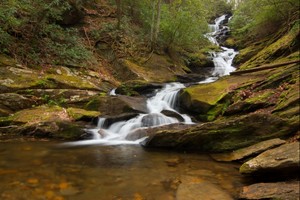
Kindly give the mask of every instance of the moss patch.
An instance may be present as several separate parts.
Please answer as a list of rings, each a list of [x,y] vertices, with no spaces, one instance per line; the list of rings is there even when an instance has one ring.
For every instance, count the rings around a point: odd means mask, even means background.
[[[75,108],[68,108],[67,111],[68,115],[73,119],[77,121],[80,120],[90,120],[99,116],[100,114],[100,112],[94,111],[88,111],[83,109]]]

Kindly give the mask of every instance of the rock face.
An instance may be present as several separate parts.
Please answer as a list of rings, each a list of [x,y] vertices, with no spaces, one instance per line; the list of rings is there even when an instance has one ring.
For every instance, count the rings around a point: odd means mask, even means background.
[[[244,187],[243,188],[240,194],[240,198],[238,199],[249,200],[270,199],[291,200],[299,200],[299,182],[279,182],[275,183],[259,183]]]
[[[245,148],[239,149],[230,153],[218,154],[212,154],[211,156],[217,161],[235,161],[240,160],[253,156],[257,155],[267,150],[283,144],[285,143],[285,141],[277,138],[275,139],[273,139],[261,142]]]
[[[153,133],[148,139],[143,142],[143,146],[156,147],[185,148],[194,149],[209,152],[218,152],[231,151],[252,145],[261,141],[290,134],[296,127],[291,126],[288,121],[269,114],[262,114],[256,113],[223,121],[221,119],[213,122],[205,123],[191,126],[188,128],[181,130],[176,130],[165,128],[161,130]]]
[[[259,174],[268,173],[279,172],[283,175],[284,174],[291,174],[298,171],[298,173],[300,168],[299,157],[300,152],[299,147],[299,142],[292,142],[294,143],[289,143],[281,146],[274,149],[269,150],[250,160],[243,164],[240,168],[240,172],[243,174]]]

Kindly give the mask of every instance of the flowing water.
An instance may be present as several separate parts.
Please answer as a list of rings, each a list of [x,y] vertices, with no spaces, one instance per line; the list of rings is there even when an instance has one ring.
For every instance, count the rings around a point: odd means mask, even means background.
[[[146,138],[140,138],[133,141],[127,139],[130,134],[139,129],[143,128],[159,126],[169,124],[178,123],[193,124],[191,118],[187,115],[179,113],[176,109],[178,105],[177,99],[178,92],[186,86],[180,83],[169,83],[164,86],[164,88],[157,92],[155,96],[148,99],[147,104],[148,114],[141,114],[129,120],[117,122],[105,128],[105,118],[99,118],[98,126],[92,129],[86,131],[93,135],[93,138],[89,140],[79,141],[65,144],[68,145],[84,145],[99,144],[108,145],[131,144],[138,144]],[[199,85],[216,81],[219,77],[227,75],[236,69],[232,66],[232,62],[237,52],[233,49],[222,47],[219,52],[211,52],[212,59],[215,67],[212,76],[203,81],[199,82]],[[218,34],[229,27],[221,25],[226,18],[225,14],[215,20],[215,24],[208,25],[211,32],[206,34],[206,37],[214,44],[219,46],[217,39]],[[162,111],[170,111],[179,115],[182,121],[177,118],[164,115]],[[117,95],[115,89],[111,91],[110,95]]]
[[[208,155],[201,155],[189,152],[170,152],[162,150],[149,150],[141,148],[138,144],[143,138],[133,141],[127,140],[125,136],[138,129],[173,123],[193,123],[189,116],[179,113],[176,109],[178,105],[177,98],[178,91],[186,86],[180,83],[169,83],[153,97],[147,100],[148,112],[126,121],[122,121],[112,124],[108,128],[105,124],[105,118],[99,118],[97,127],[87,130],[93,135],[94,139],[68,143],[62,145],[58,142],[50,141],[29,141],[1,138],[0,132],[0,199],[7,200],[129,200],[175,200],[178,187],[186,189],[188,193],[194,193],[190,189],[197,183],[197,189],[201,190],[201,183],[205,183],[204,192],[213,199],[216,191],[225,191],[234,198],[238,195],[239,189],[243,184],[243,180],[238,171],[238,164],[214,162]],[[216,67],[211,77],[198,84],[203,84],[216,81],[218,77],[229,74],[235,68],[231,67],[232,60],[236,52],[223,46],[221,52],[212,52],[212,57]],[[222,16],[216,20],[215,24],[210,26],[212,31],[207,36],[214,44],[218,45],[215,35],[220,28],[220,24],[226,17]],[[167,116],[162,113],[167,110],[181,116],[180,119]],[[114,89],[110,95],[117,95]],[[224,196],[218,199],[229,199]]]
[[[209,156],[194,153],[176,152],[170,152],[162,150],[148,150],[135,145],[128,145],[108,146],[98,145],[62,148],[57,146],[58,142],[24,141],[15,141],[4,141],[0,142],[0,200],[36,200],[137,200],[141,199],[154,200],[176,200],[176,188],[186,185],[207,182],[235,197],[237,196],[239,188],[242,186],[242,178],[238,172],[238,164],[215,163]],[[211,191],[205,187],[206,192],[213,197],[217,194],[212,193],[214,188]]]

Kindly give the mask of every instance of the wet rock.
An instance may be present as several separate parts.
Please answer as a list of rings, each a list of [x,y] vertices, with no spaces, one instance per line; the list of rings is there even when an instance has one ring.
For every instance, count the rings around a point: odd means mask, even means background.
[[[184,119],[181,115],[176,112],[169,110],[163,110],[161,113],[169,117],[175,118],[181,122],[185,121],[184,120]]]
[[[217,161],[235,161],[240,160],[253,156],[257,155],[267,150],[283,144],[285,143],[285,141],[277,138],[275,139],[273,139],[261,142],[245,148],[239,149],[230,153],[218,154],[213,154],[211,155],[213,159],[214,159]]]
[[[299,149],[299,142],[294,142],[292,143],[288,143],[274,149],[268,150],[243,164],[240,168],[240,173],[245,174],[265,174],[263,173],[269,174],[279,172],[282,176],[286,175],[286,176],[290,175],[295,176],[294,172],[298,172],[300,168],[299,159],[300,150]]]
[[[231,151],[252,145],[261,141],[279,137],[290,134],[296,127],[291,126],[288,121],[269,114],[254,113],[245,116],[237,117],[225,120],[220,119],[213,122],[204,123],[190,126],[187,128],[180,130],[165,127],[152,133],[149,138],[144,141],[143,145],[147,147],[167,147],[172,148],[195,149],[207,152],[218,152]]]
[[[129,133],[126,137],[127,140],[135,140],[148,136],[150,136],[162,130],[169,129],[174,129],[179,130],[186,129],[186,128],[191,126],[192,125],[188,125],[176,123],[174,124],[167,125],[156,127],[142,128],[138,129],[133,132]]]
[[[215,200],[219,199],[226,200],[233,200],[233,198],[226,192],[221,188],[218,186],[207,181],[202,180],[200,179],[190,178],[190,180],[188,181],[182,180],[182,184],[179,185],[176,195],[176,199],[179,200],[201,200]]]
[[[137,113],[125,113],[123,114],[122,114],[114,116],[105,116],[105,118],[104,127],[108,127],[114,123],[122,121],[126,121],[135,117],[139,114]]]
[[[163,186],[166,190],[177,190],[179,185],[181,184],[181,180],[178,178],[169,178],[171,179],[167,179],[162,181],[161,182]]]
[[[298,200],[299,198],[299,182],[279,182],[275,183],[259,183],[244,187],[243,188],[240,194],[240,195],[239,199],[248,200],[257,200],[270,199],[291,200]]]

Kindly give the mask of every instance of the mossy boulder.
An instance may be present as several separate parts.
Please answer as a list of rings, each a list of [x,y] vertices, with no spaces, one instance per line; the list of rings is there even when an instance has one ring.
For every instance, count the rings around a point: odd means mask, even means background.
[[[285,119],[280,118],[270,114],[255,113],[244,116],[236,117],[229,119],[221,119],[211,122],[191,126],[191,127],[181,130],[174,130],[166,128],[160,130],[153,133],[148,139],[143,142],[143,145],[147,147],[165,147],[172,148],[195,149],[206,152],[220,152],[231,151],[252,145],[261,141],[274,138],[287,136],[295,132],[298,127],[292,125]]]
[[[82,120],[90,122],[91,121],[95,118],[97,118],[102,113],[95,111],[88,111],[83,109],[75,108],[67,108],[67,112],[70,117],[76,121],[78,121]]]
[[[74,121],[83,120],[89,118],[96,117],[99,113],[81,110],[81,109],[70,108],[67,110],[58,106],[40,106],[33,108],[29,109],[25,109],[14,114],[7,118],[6,124],[2,124],[4,128],[9,125],[13,125],[9,132],[11,133],[37,137],[48,138],[64,139],[69,140],[79,139],[83,135],[84,131],[83,129],[84,125],[83,123],[77,123]]]
[[[180,105],[184,108],[192,112],[200,113],[201,114],[205,114],[222,99],[227,95],[229,91],[230,85],[227,80],[223,79],[213,83],[205,84],[198,85],[187,88],[182,91],[180,95]]]

